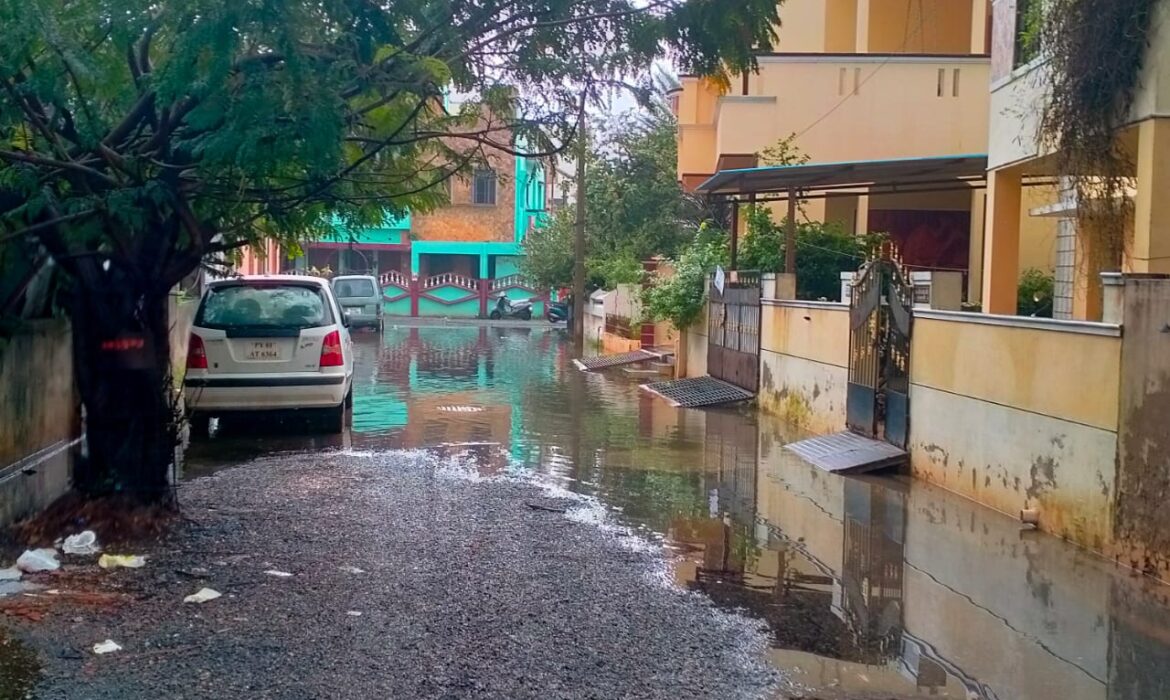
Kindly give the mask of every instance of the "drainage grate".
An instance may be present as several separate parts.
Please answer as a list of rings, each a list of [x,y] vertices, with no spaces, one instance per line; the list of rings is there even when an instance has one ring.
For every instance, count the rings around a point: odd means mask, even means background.
[[[893,466],[901,465],[907,458],[906,452],[890,444],[848,432],[843,432],[811,438],[784,446],[813,465],[824,470],[836,473],[862,473]]]
[[[574,360],[575,365],[582,371],[591,371],[658,359],[661,355],[644,350],[638,350],[632,352],[608,355],[602,355]]]
[[[703,407],[742,401],[754,398],[754,393],[712,377],[706,376],[642,384],[642,389],[662,397],[675,406],[684,407]]]

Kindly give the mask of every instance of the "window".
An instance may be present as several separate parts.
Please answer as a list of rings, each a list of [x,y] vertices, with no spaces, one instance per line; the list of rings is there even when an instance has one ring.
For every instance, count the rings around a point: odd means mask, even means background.
[[[283,284],[249,284],[213,286],[206,297],[194,324],[200,327],[226,330],[240,328],[261,329],[321,327],[332,323],[332,315],[320,289],[312,286]]]
[[[1036,58],[1039,52],[1039,38],[1040,24],[1042,20],[1042,0],[1017,0],[1016,11],[1016,27],[1013,60],[1013,68],[1018,68],[1029,63]]]
[[[373,281],[369,279],[340,279],[333,282],[335,294],[338,298],[366,298],[378,296]]]
[[[497,179],[496,174],[493,170],[487,169],[480,169],[475,172],[473,180],[473,184],[472,203],[476,205],[496,205],[496,191]]]

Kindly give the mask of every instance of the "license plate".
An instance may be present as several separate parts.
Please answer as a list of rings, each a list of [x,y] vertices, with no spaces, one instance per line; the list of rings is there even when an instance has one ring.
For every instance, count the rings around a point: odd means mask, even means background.
[[[250,360],[278,360],[282,359],[282,354],[280,346],[277,343],[269,341],[256,341],[252,343],[252,347],[246,358]]]
[[[362,311],[362,307],[345,307],[344,312],[346,315],[355,314],[360,314]]]

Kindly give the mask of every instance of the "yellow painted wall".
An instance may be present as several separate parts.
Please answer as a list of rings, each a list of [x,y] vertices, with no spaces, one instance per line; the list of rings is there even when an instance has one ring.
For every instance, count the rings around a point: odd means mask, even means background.
[[[795,144],[815,162],[847,161],[986,152],[988,133],[988,60],[976,58],[905,58],[888,62],[862,57],[848,60],[811,57],[761,57],[761,73],[753,79],[753,95],[777,97],[775,102],[741,101],[729,112],[721,106],[719,148],[724,153],[755,153],[794,133],[800,134]],[[938,96],[938,71],[943,69],[946,81],[943,97]],[[954,70],[959,70],[959,96],[952,96]],[[721,123],[732,113],[735,122]]]
[[[989,507],[1014,515],[1026,508],[1038,510],[1041,529],[1101,552],[1112,539],[1112,508],[1116,477],[1117,419],[1119,395],[1120,338],[1066,330],[1071,326],[1047,322],[1048,328],[1008,326],[932,318],[920,313],[915,319],[911,365],[911,465],[914,475],[963,495]]]
[[[848,337],[849,332],[848,307],[844,305],[811,305],[800,302],[786,303],[781,302],[762,306],[762,326],[761,347],[766,350],[807,359],[817,362],[844,367],[848,364]]]
[[[680,376],[691,377],[699,377],[707,374],[707,356],[708,336],[707,315],[705,309],[698,319],[691,326],[681,333],[679,342],[685,349],[681,354],[683,363],[680,367]]]
[[[679,98],[679,108],[678,119],[681,124],[710,124],[714,122],[715,113],[720,92],[718,86],[708,80],[691,76],[686,76],[681,79],[683,90]]]
[[[716,129],[710,125],[680,125],[678,134],[678,160],[677,171],[680,177],[687,175],[707,175],[714,174],[717,169]]]
[[[825,51],[826,15],[826,0],[786,0],[780,7],[781,25],[778,30],[778,39],[774,44],[774,50],[778,52],[787,52],[816,53]]]
[[[915,320],[911,363],[913,382],[936,389],[1109,430],[1116,430],[1119,390],[1120,338],[1087,334],[936,320],[920,317]]]
[[[1056,239],[1059,220],[1055,218],[1033,216],[1030,212],[1034,209],[1054,203],[1058,200],[1058,194],[1054,186],[1023,187],[1021,195],[1020,250],[1019,266],[1021,272],[1029,268],[1036,268],[1050,274],[1054,272],[1056,261]]]
[[[856,51],[857,13],[857,0],[825,0],[825,51],[831,53],[851,53]]]
[[[953,0],[870,0],[868,50],[873,53],[967,54],[970,50],[972,13],[970,3]]]
[[[793,425],[811,432],[831,432],[844,429],[848,371],[849,314],[847,306],[794,302],[774,302],[763,305],[761,313],[761,385],[758,403],[763,410],[780,416]]]

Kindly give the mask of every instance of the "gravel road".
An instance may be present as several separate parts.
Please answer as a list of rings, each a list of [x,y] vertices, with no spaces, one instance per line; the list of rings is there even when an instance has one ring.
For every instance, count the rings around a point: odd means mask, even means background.
[[[42,679],[32,694],[39,698],[752,698],[773,696],[778,678],[762,661],[768,637],[755,622],[719,611],[701,597],[672,587],[658,546],[622,531],[595,504],[515,478],[479,479],[468,465],[426,452],[318,453],[263,459],[185,483],[180,491],[185,519],[148,555],[147,567],[89,575],[100,591],[130,593],[133,601],[111,610],[57,606],[40,622],[20,622],[15,633],[42,658]],[[183,597],[207,586],[224,597],[202,604],[182,604]],[[95,657],[93,643],[113,638],[123,650]]]

